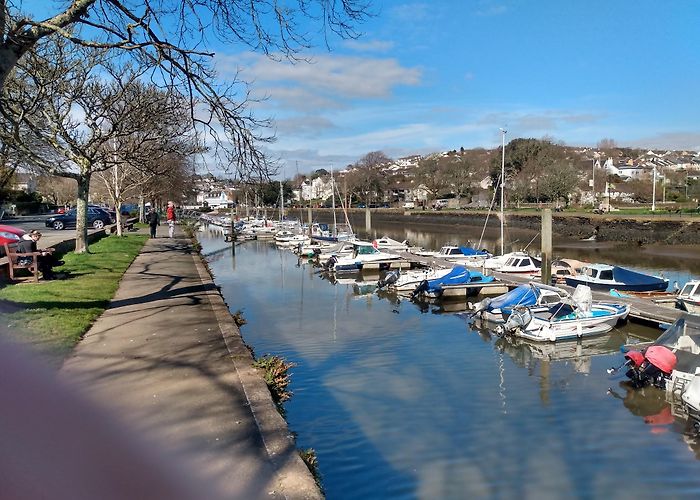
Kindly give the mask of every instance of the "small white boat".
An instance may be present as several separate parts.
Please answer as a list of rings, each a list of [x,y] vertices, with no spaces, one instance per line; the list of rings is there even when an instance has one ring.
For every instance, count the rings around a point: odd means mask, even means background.
[[[335,257],[348,256],[353,254],[354,248],[352,242],[335,242],[337,243],[332,243],[327,247],[323,247],[318,255],[318,260],[322,263],[327,263],[328,259],[335,256]]]
[[[446,261],[455,264],[467,265],[472,267],[481,266],[483,262],[491,256],[486,251],[476,251],[468,247],[462,247],[451,245],[446,245],[441,247],[439,251],[427,251],[423,250],[415,251],[415,255],[426,257],[432,257],[444,259]]]
[[[680,309],[696,315],[700,314],[700,280],[691,280],[685,284],[676,297],[676,306]]]
[[[503,265],[496,269],[498,272],[511,274],[528,275],[533,275],[540,272],[541,265],[541,261],[524,252],[514,252],[506,261]]]
[[[329,269],[335,272],[352,272],[360,270],[368,266],[378,270],[387,269],[391,267],[392,262],[402,262],[400,256],[382,252],[375,248],[370,242],[352,241],[353,251],[352,255],[338,257],[334,256],[330,257],[327,263]]]
[[[388,285],[389,289],[398,293],[408,293],[413,292],[420,283],[426,280],[441,278],[448,274],[451,270],[451,268],[424,268],[426,269],[421,269],[402,271],[390,271],[393,273],[397,273],[397,279]]]
[[[620,321],[626,319],[631,307],[627,304],[593,302],[590,288],[584,285],[578,285],[571,298],[551,307],[547,313],[533,313],[526,307],[516,307],[504,325],[499,327],[499,332],[513,335],[535,341],[557,341],[582,338],[607,333]]]
[[[558,287],[532,282],[520,285],[506,293],[494,298],[486,298],[478,303],[469,305],[472,310],[471,316],[476,316],[493,323],[504,323],[514,308],[520,306],[528,306],[531,313],[545,312],[552,306],[561,302],[571,296],[568,292]]]
[[[406,251],[410,248],[407,240],[400,242],[384,235],[383,237],[373,240],[372,243],[375,247],[381,251]]]

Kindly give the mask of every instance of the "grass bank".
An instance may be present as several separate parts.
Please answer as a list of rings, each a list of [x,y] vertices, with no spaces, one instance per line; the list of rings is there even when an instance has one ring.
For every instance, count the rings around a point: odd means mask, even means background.
[[[33,346],[57,363],[64,358],[105,309],[116,291],[122,276],[139,252],[148,236],[131,234],[122,238],[110,237],[104,238],[90,245],[90,254],[66,254],[63,258],[65,264],[56,270],[67,275],[65,279],[44,282],[9,284],[0,289],[0,319],[2,326],[2,333]]]

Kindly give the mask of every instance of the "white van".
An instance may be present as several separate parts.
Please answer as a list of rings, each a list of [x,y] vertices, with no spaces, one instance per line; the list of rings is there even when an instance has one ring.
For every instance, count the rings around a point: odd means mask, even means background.
[[[450,200],[444,199],[438,199],[433,202],[433,208],[437,210],[448,207],[449,201]]]
[[[404,203],[403,206],[404,209],[414,209],[415,207],[415,203],[413,202],[408,201]]]

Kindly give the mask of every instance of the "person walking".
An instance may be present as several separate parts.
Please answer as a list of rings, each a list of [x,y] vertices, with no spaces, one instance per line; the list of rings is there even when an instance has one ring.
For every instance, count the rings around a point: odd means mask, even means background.
[[[159,224],[160,226],[160,220],[158,212],[156,211],[154,207],[151,207],[149,212],[147,218],[150,228],[150,238],[156,238],[156,229]]]
[[[168,200],[167,207],[166,216],[169,227],[169,237],[173,239],[175,222],[176,222],[175,207],[174,202]]]

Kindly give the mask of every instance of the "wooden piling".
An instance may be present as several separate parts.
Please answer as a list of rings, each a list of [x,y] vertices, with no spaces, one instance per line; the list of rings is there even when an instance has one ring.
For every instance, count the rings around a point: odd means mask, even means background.
[[[543,210],[542,217],[541,244],[541,280],[543,284],[551,284],[551,271],[552,249],[552,210],[548,208]]]

